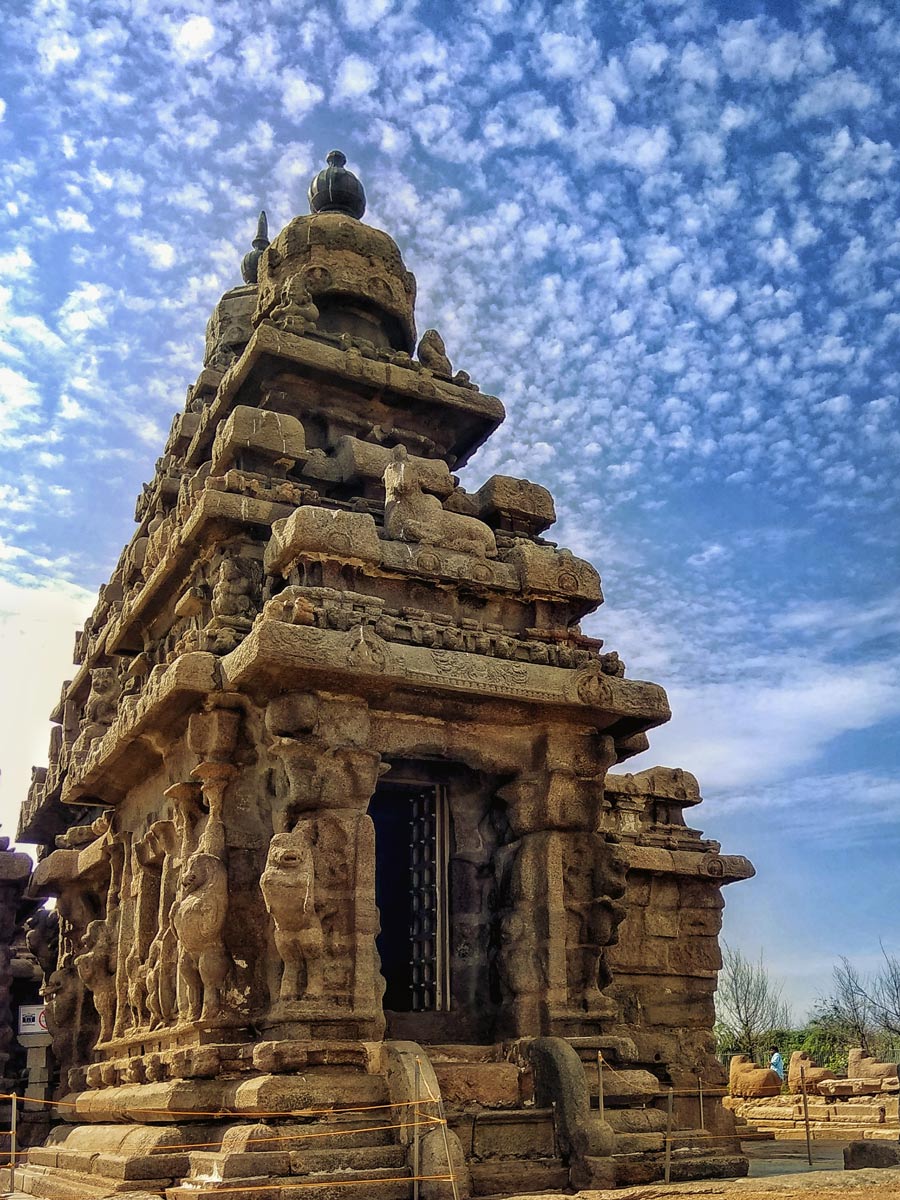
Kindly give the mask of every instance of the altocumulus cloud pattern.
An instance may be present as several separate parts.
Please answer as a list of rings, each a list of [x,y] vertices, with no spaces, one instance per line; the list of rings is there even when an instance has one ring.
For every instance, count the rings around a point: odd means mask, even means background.
[[[506,402],[509,422],[466,472],[472,487],[492,471],[528,475],[552,487],[564,517],[553,536],[598,563],[609,601],[588,627],[624,655],[631,673],[667,684],[677,718],[656,736],[649,759],[696,770],[705,788],[708,831],[756,858],[760,878],[731,899],[726,936],[755,952],[761,943],[802,1003],[826,982],[835,955],[873,956],[892,933],[873,900],[892,878],[900,819],[897,524],[900,191],[897,144],[900,19],[893,4],[823,0],[804,3],[427,3],[357,0],[332,3],[12,2],[2,25],[0,229],[0,595],[8,675],[2,751],[7,824],[46,745],[46,717],[69,659],[72,633],[130,533],[130,506],[201,363],[203,323],[220,293],[235,283],[263,204],[275,230],[304,208],[305,183],[335,143],[367,185],[370,221],[392,232],[419,280],[419,327],[438,326],[456,365]]]

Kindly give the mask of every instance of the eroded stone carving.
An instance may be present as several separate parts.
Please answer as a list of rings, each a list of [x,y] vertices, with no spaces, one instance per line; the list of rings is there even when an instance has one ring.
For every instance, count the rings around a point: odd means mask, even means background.
[[[106,920],[94,920],[87,927],[83,941],[82,952],[75,958],[75,967],[82,982],[91,995],[100,1021],[99,1040],[103,1042],[110,1040],[113,1035],[115,1027],[117,1000],[117,951],[116,942]]]
[[[283,964],[279,996],[282,1001],[293,1001],[308,998],[318,998],[322,991],[322,958],[323,942],[321,922],[316,911],[315,874],[313,852],[302,822],[293,832],[276,834],[270,844],[265,868],[260,884],[267,908],[275,923],[275,943]]]
[[[439,546],[484,558],[497,556],[497,548],[493,531],[478,519],[446,511],[437,498],[423,490],[421,477],[412,464],[404,446],[398,446],[384,472],[385,504],[385,529],[390,537],[409,542],[418,542]]]

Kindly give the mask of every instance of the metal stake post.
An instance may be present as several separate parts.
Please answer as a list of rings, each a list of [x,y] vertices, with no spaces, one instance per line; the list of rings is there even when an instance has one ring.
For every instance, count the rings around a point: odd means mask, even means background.
[[[800,1068],[801,1090],[807,1148],[808,1163],[810,1167],[813,1165],[811,1151],[811,1139],[806,1086],[805,1070],[802,1064]]]
[[[10,1191],[15,1191],[15,1170],[17,1159],[17,1112],[18,1098],[14,1092],[11,1101],[10,1155]]]
[[[667,1120],[665,1150],[665,1173],[664,1180],[666,1184],[670,1184],[671,1172],[671,1140],[673,1113],[674,1091],[670,1086],[667,1101]]]
[[[597,1056],[598,1088],[598,1106],[599,1118],[602,1122],[605,1118],[605,1104],[603,1074],[603,1063],[602,1052],[598,1051]]]
[[[420,1061],[417,1056],[415,1064],[414,1100],[415,1104],[413,1146],[413,1172],[414,1176],[413,1189],[413,1200],[419,1200],[420,1192],[420,1148],[419,1137],[420,1083]]]
[[[705,1124],[703,1100],[703,1096],[702,1075],[698,1075],[699,1114],[701,1131],[705,1131]]]

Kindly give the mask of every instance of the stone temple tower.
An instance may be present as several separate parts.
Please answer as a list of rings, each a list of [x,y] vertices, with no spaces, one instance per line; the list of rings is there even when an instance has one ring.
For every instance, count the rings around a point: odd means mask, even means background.
[[[310,215],[296,217],[268,244],[264,215],[238,287],[224,294],[208,324],[205,363],[136,508],[137,527],[76,644],[77,670],[54,713],[49,768],[35,773],[19,836],[44,844],[29,895],[58,899],[59,961],[46,980],[61,1124],[20,1165],[18,1186],[44,1197],[256,1189],[330,1199],[355,1180],[373,1196],[409,1197],[417,1171],[423,1196],[493,1195],[660,1178],[668,1091],[673,1089],[680,1177],[743,1172],[711,1039],[722,885],[753,870],[685,825],[681,810],[700,801],[694,777],[664,768],[631,776],[606,773],[647,746],[647,732],[670,717],[662,688],[626,678],[623,662],[578,626],[603,601],[596,569],[543,536],[556,519],[551,494],[536,483],[496,475],[472,494],[453,475],[505,418],[502,404],[452,368],[438,333],[415,334],[415,281],[390,235],[364,224],[364,189],[336,150],[310,186]]]

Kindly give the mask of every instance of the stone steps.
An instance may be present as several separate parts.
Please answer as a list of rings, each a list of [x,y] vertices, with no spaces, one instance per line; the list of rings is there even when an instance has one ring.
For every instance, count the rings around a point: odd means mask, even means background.
[[[664,1091],[656,1077],[648,1071],[637,1068],[610,1069],[606,1067],[603,1071],[604,1105],[613,1108],[626,1108],[647,1103]],[[597,1103],[599,1083],[596,1062],[586,1062],[584,1066],[586,1079],[593,1104]]]
[[[410,1200],[413,1188],[407,1168],[393,1168],[341,1169],[320,1172],[304,1177],[302,1190],[297,1189],[297,1176],[249,1176],[244,1178],[212,1181],[198,1179],[190,1186],[178,1185],[164,1189],[167,1200],[198,1200],[198,1193],[211,1196],[221,1193],[235,1200],[297,1200],[298,1195],[307,1200],[347,1200],[348,1196],[377,1198],[377,1200]],[[366,1190],[366,1182],[372,1183],[371,1191]]]
[[[188,1177],[193,1179],[218,1175],[222,1180],[247,1177],[253,1175],[276,1176],[316,1174],[320,1172],[344,1168],[356,1170],[403,1168],[406,1164],[405,1148],[396,1145],[351,1148],[335,1147],[313,1151],[276,1151],[233,1153],[209,1152],[192,1152],[187,1156],[189,1163]]]
[[[671,1172],[670,1177],[672,1182],[687,1182],[705,1179],[719,1179],[739,1177],[747,1174],[748,1162],[743,1156],[722,1154],[719,1150],[711,1148],[703,1151],[692,1151],[688,1153],[673,1151],[671,1159]],[[612,1157],[617,1187],[635,1186],[659,1182],[665,1178],[665,1152],[652,1153],[640,1152],[624,1154],[614,1153]]]
[[[479,1197],[506,1197],[521,1193],[531,1195],[545,1193],[557,1193],[570,1187],[568,1169],[560,1164],[558,1159],[531,1159],[523,1162],[508,1160],[488,1162],[474,1162],[469,1164],[472,1181],[472,1195]]]
[[[477,1113],[448,1111],[448,1126],[459,1138],[466,1156],[475,1159],[494,1157],[510,1158],[553,1157],[555,1150],[555,1142],[551,1109],[529,1109],[484,1111]]]
[[[45,1200],[100,1200],[117,1192],[130,1192],[138,1190],[159,1190],[160,1185],[158,1180],[116,1181],[55,1168],[28,1166],[17,1168],[15,1175],[15,1186],[25,1194],[41,1197]]]
[[[520,1081],[521,1073],[519,1068],[512,1062],[472,1061],[431,1061],[443,1100],[447,1106],[475,1106],[494,1109],[501,1108],[519,1108],[522,1102]]]

